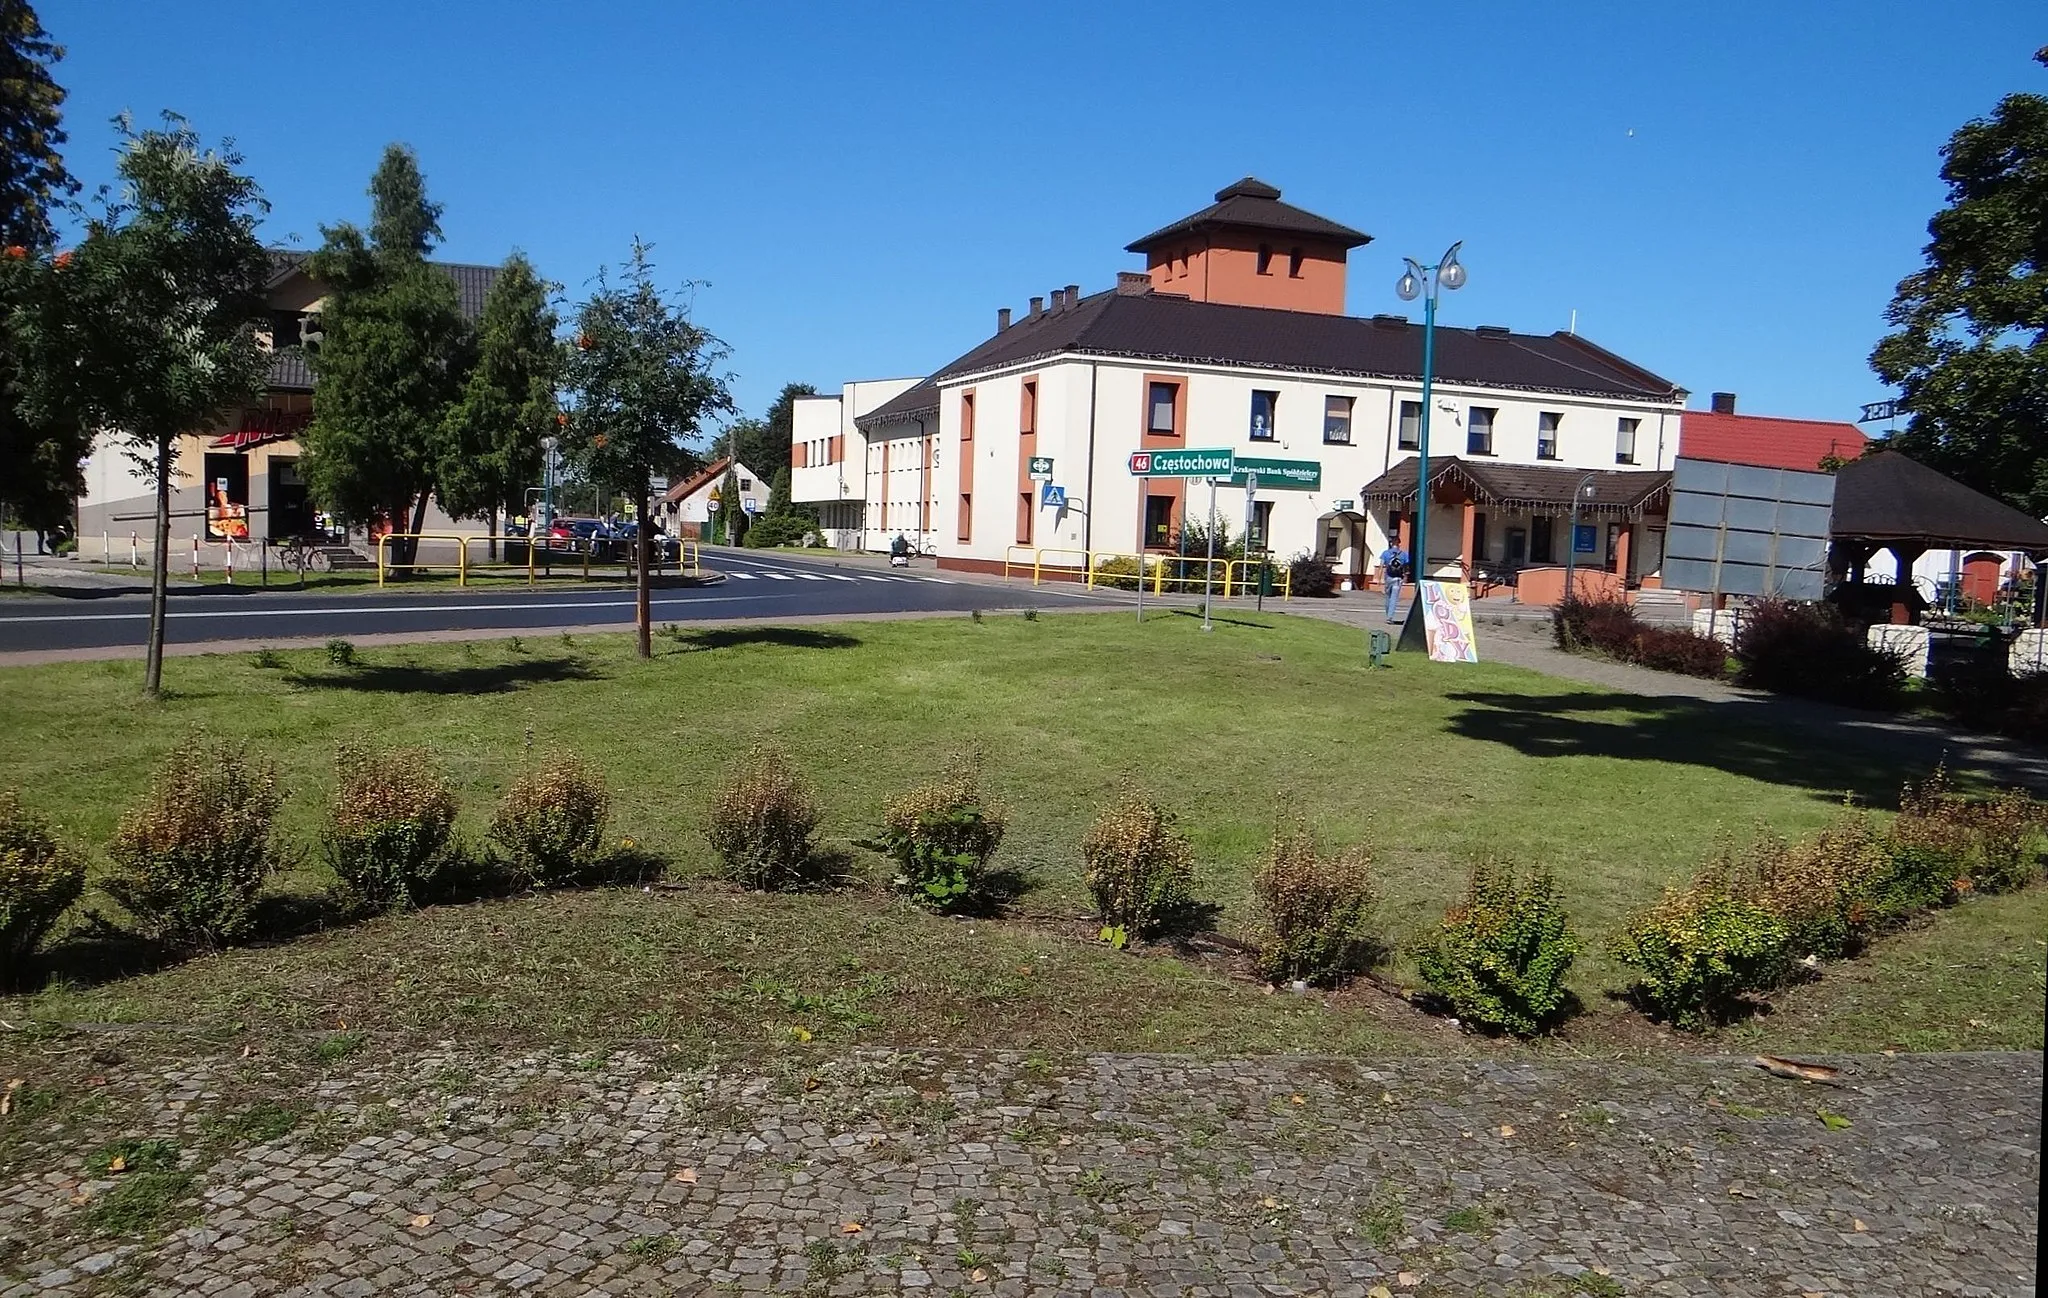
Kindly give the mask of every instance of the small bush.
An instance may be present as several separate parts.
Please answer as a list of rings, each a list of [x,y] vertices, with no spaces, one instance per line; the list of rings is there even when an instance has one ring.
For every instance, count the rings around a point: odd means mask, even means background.
[[[1134,591],[1138,589],[1140,562],[1136,557],[1120,556],[1104,559],[1093,565],[1094,585],[1117,589]],[[1147,590],[1151,589],[1149,582],[1156,565],[1148,561],[1143,568],[1148,581]]]
[[[177,747],[157,774],[148,793],[123,816],[108,850],[116,868],[105,884],[107,892],[130,912],[143,935],[180,949],[231,944],[248,936],[254,926],[256,901],[266,877],[277,867],[272,824],[283,795],[273,768],[251,762],[238,744],[194,738]]]
[[[1172,922],[1190,903],[1193,853],[1187,838],[1176,830],[1173,817],[1135,789],[1127,788],[1098,816],[1081,845],[1085,880],[1106,927],[1118,928],[1131,937],[1150,936]]]
[[[1555,879],[1546,871],[1519,881],[1511,867],[1481,863],[1474,866],[1465,900],[1451,909],[1417,952],[1420,975],[1465,1020],[1521,1036],[1536,1035],[1559,1017],[1569,1003],[1564,981],[1582,945],[1570,931]]]
[[[1904,859],[1898,887],[1908,899],[1940,892],[1936,905],[1963,892],[1995,893],[2023,888],[2041,877],[2044,808],[2018,789],[1990,798],[1970,798],[1954,793],[1945,769],[1938,768],[1928,780],[1903,790],[1900,812],[1892,827],[1894,854]]]
[[[1303,551],[1292,558],[1288,564],[1290,595],[1298,597],[1321,598],[1333,596],[1336,592],[1336,577],[1329,561],[1319,557],[1310,551]]]
[[[899,870],[894,884],[920,904],[937,911],[961,910],[986,904],[987,862],[999,846],[1006,827],[1005,811],[987,798],[980,787],[978,770],[969,766],[917,788],[885,804],[881,841]]]
[[[812,519],[796,514],[770,514],[759,518],[745,531],[744,544],[748,547],[762,548],[800,544],[806,534],[814,532],[818,525]]]
[[[1656,670],[1714,679],[1726,676],[1728,650],[1717,639],[1685,629],[1644,623],[1624,600],[1612,597],[1589,599],[1575,597],[1564,600],[1552,610],[1553,634],[1557,646],[1571,652],[1596,653]]]
[[[1896,707],[1906,679],[1905,661],[1897,654],[1871,647],[1859,627],[1847,622],[1832,605],[1768,599],[1751,605],[1744,611],[1734,649],[1738,684],[1863,708]]]
[[[1741,896],[1726,878],[1710,869],[1685,888],[1668,889],[1661,901],[1634,916],[1614,941],[1614,955],[1637,972],[1629,992],[1643,1008],[1680,1028],[1696,1031],[1726,1020],[1744,998],[1779,986],[1790,966],[1787,925],[1763,905]]]
[[[1638,633],[1629,660],[1643,667],[1706,679],[1721,679],[1727,674],[1728,649],[1720,640],[1688,629],[1645,624]]]
[[[458,806],[454,791],[427,751],[411,747],[374,751],[347,745],[336,754],[337,782],[321,837],[323,855],[340,880],[347,908],[368,914],[416,905],[429,894],[450,854],[452,833]]]
[[[1965,726],[1999,733],[2037,744],[2048,743],[2048,673],[2032,673],[2016,676],[2002,664],[1953,669],[1936,677],[1934,699],[1940,708]]]
[[[0,789],[0,987],[16,986],[39,943],[83,890],[85,875],[84,861],[55,838],[47,822],[22,806],[16,792]]]
[[[1297,820],[1276,827],[1266,860],[1252,881],[1258,918],[1254,936],[1261,972],[1274,981],[1299,980],[1324,984],[1336,982],[1370,965],[1375,946],[1365,927],[1379,899],[1368,852],[1359,845],[1332,856],[1321,853],[1313,834]]]
[[[816,883],[818,858],[813,837],[823,816],[812,791],[783,754],[766,747],[753,749],[742,759],[716,797],[709,814],[706,835],[726,877],[750,889],[762,891],[793,891]]]
[[[345,668],[357,665],[357,653],[353,643],[343,638],[336,637],[330,639],[325,646],[326,655],[330,665]]]
[[[1785,925],[1788,956],[1830,959],[1857,953],[1887,916],[1871,897],[1889,875],[1891,854],[1885,838],[1864,814],[1851,814],[1825,827],[1811,838],[1793,842],[1774,836],[1763,837],[1739,859],[1723,863],[1722,871],[1738,882],[1743,895],[1779,919]]]
[[[542,887],[578,882],[604,862],[604,828],[609,812],[609,795],[601,777],[586,770],[575,758],[563,755],[551,758],[521,776],[507,792],[495,812],[489,837],[506,850],[512,869],[524,882]]]

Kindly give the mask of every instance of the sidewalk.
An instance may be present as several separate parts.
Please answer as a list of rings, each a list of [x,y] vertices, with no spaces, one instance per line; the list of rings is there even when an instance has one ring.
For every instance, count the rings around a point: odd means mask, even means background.
[[[27,1074],[56,1107],[23,1131],[0,1187],[0,1294],[392,1295],[501,1294],[1115,1295],[1230,1298],[1285,1294],[1696,1296],[1941,1294],[1997,1298],[2031,1292],[2040,1072],[2036,1056],[2007,1054],[1849,1058],[1841,1088],[1775,1080],[1744,1060],[1673,1055],[1630,1062],[1292,1058],[1206,1062],[1182,1057],[786,1053],[760,1074],[733,1065],[702,1068],[654,1050],[596,1060],[368,1046],[339,1066],[318,1063],[311,1039],[255,1042],[240,1055],[130,1062],[149,1042],[116,1033],[59,1046]],[[160,1236],[98,1235],[94,1225],[140,1173],[95,1176],[84,1164],[115,1137],[168,1140],[180,1173]]]

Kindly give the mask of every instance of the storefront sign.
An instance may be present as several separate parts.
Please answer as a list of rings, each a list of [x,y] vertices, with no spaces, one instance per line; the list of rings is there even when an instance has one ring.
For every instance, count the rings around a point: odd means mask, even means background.
[[[1419,583],[1418,594],[1421,604],[1429,659],[1441,662],[1477,662],[1476,639],[1472,623],[1468,587],[1462,582],[1425,581]]]
[[[1584,554],[1596,553],[1598,532],[1596,524],[1580,524],[1575,526],[1573,537],[1573,549],[1575,553]]]
[[[1052,457],[1031,457],[1028,462],[1028,479],[1032,481],[1049,482],[1053,479],[1054,461]]]
[[[1232,475],[1236,462],[1232,449],[1207,449],[1166,450],[1134,453],[1129,457],[1129,471],[1136,477],[1228,478]]]
[[[1256,472],[1259,490],[1283,490],[1314,491],[1320,488],[1322,467],[1319,461],[1291,460],[1236,456],[1230,484],[1234,486],[1245,486],[1248,473]]]

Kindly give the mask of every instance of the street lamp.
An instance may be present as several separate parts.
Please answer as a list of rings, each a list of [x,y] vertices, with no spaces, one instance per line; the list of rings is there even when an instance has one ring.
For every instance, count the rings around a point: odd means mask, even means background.
[[[1574,579],[1576,550],[1576,529],[1581,498],[1589,494],[1598,471],[1588,471],[1574,487],[1568,524],[1566,569],[1563,600],[1568,603],[1575,601]]]
[[[1434,370],[1434,325],[1440,289],[1458,290],[1467,282],[1467,271],[1457,259],[1462,240],[1452,244],[1436,265],[1424,267],[1411,258],[1404,258],[1406,269],[1395,286],[1401,300],[1411,302],[1422,296],[1425,304],[1421,410],[1418,438],[1416,516],[1411,561],[1418,590],[1416,604],[1411,606],[1411,620],[1420,604],[1420,581],[1424,579],[1427,559],[1428,465]]]
[[[552,527],[552,491],[557,450],[559,446],[559,439],[553,435],[546,435],[540,440],[544,453],[543,512],[547,526]],[[532,525],[529,523],[528,540],[532,545]]]

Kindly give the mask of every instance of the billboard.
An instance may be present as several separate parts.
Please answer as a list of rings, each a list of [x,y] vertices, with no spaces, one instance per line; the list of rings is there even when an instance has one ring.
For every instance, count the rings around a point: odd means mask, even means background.
[[[1801,599],[1822,597],[1835,481],[1832,474],[1695,460],[1681,457],[1674,462],[1669,520],[1662,571],[1664,587],[1695,592]]]

